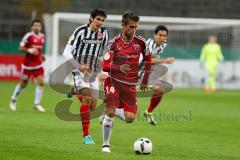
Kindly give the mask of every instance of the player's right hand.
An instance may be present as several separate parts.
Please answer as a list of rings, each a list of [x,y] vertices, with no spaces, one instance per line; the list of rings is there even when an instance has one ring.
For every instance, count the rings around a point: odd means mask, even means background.
[[[39,53],[37,49],[35,48],[29,48],[28,47],[27,52],[33,55],[38,55]]]
[[[89,73],[91,71],[88,65],[84,64],[80,64],[79,67],[80,72],[82,72],[86,77],[87,73]]]
[[[120,67],[120,71],[124,73],[126,73],[132,70],[130,66],[131,65],[126,64],[122,64]]]

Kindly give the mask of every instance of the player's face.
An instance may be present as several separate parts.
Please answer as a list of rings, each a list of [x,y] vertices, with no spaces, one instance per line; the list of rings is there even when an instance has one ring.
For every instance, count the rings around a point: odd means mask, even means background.
[[[104,24],[105,18],[101,16],[97,16],[93,19],[91,19],[92,21],[90,25],[90,28],[95,31],[99,30],[103,25]]]
[[[163,30],[159,30],[161,31],[158,31],[158,33],[154,35],[155,42],[160,45],[161,44],[167,39],[167,32]]]
[[[34,33],[36,34],[40,33],[42,28],[41,23],[37,22],[35,22],[32,26],[31,28]]]
[[[127,36],[128,40],[129,39],[134,35],[136,31],[138,26],[138,22],[136,22],[132,20],[130,20],[127,24],[123,24],[123,34]]]
[[[216,43],[217,41],[217,37],[215,36],[210,36],[208,41],[210,42],[208,43]]]

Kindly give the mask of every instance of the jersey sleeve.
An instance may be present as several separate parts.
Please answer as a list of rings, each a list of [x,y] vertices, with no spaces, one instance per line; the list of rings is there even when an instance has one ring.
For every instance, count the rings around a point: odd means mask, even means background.
[[[120,66],[115,64],[112,64],[113,56],[114,56],[116,43],[115,39],[113,39],[108,43],[106,51],[104,52],[103,59],[103,64],[102,64],[103,66],[102,67],[104,72],[117,71],[121,70],[120,69]]]
[[[206,59],[206,45],[204,45],[201,52],[200,57],[200,59],[203,63]]]
[[[218,45],[218,58],[217,56],[218,60],[222,61],[224,58],[222,52],[221,47],[222,46]]]
[[[109,34],[107,30],[105,30],[104,33],[103,46],[103,50],[104,52],[107,48],[109,40]]]
[[[142,49],[143,49],[142,53],[143,57],[144,68],[143,70],[144,72],[142,84],[145,85],[147,85],[151,69],[151,62],[152,56],[150,51],[146,42],[144,40],[144,43],[142,45]]]
[[[110,41],[109,41],[106,47],[106,51],[105,49],[103,56],[103,61],[102,68],[104,72],[110,72],[112,59],[113,58],[114,50],[114,41],[112,40]]]
[[[68,44],[72,46],[74,48],[76,48],[77,44],[79,44],[83,38],[84,32],[86,30],[80,27],[76,29],[71,36],[68,41]]]
[[[147,43],[144,42],[143,45],[144,46],[143,49],[144,49],[142,55],[143,53],[144,68],[143,70],[144,72],[142,84],[145,85],[149,84],[148,83],[148,79],[151,71],[151,67],[152,55],[148,47]]]
[[[29,43],[29,39],[31,35],[31,32],[29,32],[25,34],[22,39],[20,43],[20,47],[28,46],[26,45]]]

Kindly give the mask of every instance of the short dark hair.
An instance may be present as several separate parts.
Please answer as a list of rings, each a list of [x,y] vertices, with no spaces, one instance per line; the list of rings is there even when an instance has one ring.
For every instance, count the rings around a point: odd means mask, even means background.
[[[42,22],[38,19],[34,19],[33,21],[32,19],[31,26],[35,25],[33,24],[35,23],[41,23],[42,25]]]
[[[140,18],[138,17],[140,16],[138,16],[132,12],[125,12],[122,17],[122,24],[126,25],[126,23],[127,25],[130,20],[137,22],[138,22]]]
[[[156,34],[160,31],[166,31],[168,35],[168,30],[166,26],[160,25],[158,25],[155,29],[154,33]]]
[[[98,16],[100,16],[106,18],[107,16],[104,10],[100,9],[96,9],[92,10],[90,15],[93,19]]]

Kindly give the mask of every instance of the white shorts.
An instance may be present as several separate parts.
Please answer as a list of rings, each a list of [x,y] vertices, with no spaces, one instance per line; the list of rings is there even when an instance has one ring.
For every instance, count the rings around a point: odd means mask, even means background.
[[[75,71],[74,69],[72,73],[73,75],[74,85],[77,90],[80,90],[84,88],[90,88],[92,93],[92,97],[96,98],[96,99],[98,98],[99,88],[99,84],[98,80],[97,73],[94,72],[90,73],[87,75],[86,76],[81,72],[77,69],[75,69]]]

